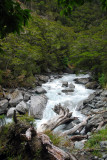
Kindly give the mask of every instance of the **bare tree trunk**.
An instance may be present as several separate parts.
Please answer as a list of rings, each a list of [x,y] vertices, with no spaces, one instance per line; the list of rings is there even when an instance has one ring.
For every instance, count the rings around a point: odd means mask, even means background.
[[[86,125],[88,120],[90,117],[89,115],[84,121],[78,124],[72,128],[66,131],[65,131],[62,133],[60,134],[63,136],[70,134],[71,134],[75,133],[78,129]]]
[[[73,121],[75,118],[76,117],[70,117],[72,116],[72,112],[71,111],[70,113],[68,108],[64,108],[59,104],[60,105],[56,105],[53,110],[56,114],[57,112],[57,115],[51,119],[46,123],[41,125],[40,128],[40,129],[42,132],[46,130],[51,130],[51,131],[62,124],[66,124],[65,123]]]

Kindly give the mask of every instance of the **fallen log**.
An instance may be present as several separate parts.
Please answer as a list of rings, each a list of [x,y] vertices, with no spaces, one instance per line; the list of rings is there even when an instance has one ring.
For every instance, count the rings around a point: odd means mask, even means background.
[[[66,135],[75,133],[78,129],[86,125],[88,120],[90,117],[89,115],[84,121],[78,124],[72,128],[68,130],[63,132],[62,134],[61,132],[61,136],[65,136]]]
[[[86,135],[75,135],[71,137],[70,140],[73,141],[80,141],[84,139],[87,139],[89,137]]]
[[[41,141],[48,151],[48,153],[52,155],[56,160],[77,160],[74,156],[69,153],[66,152],[55,146],[51,143],[51,141],[48,136],[42,133],[40,133],[39,132],[38,137]]]
[[[42,132],[43,132],[47,130],[52,130],[50,131],[54,130],[54,129],[62,124],[66,124],[65,123],[73,121],[75,118],[76,117],[70,117],[72,116],[72,112],[69,112],[69,109],[67,108],[62,107],[60,103],[59,105],[56,105],[53,110],[57,115],[48,121],[47,122],[47,123],[41,125],[40,128],[41,129],[37,129]]]

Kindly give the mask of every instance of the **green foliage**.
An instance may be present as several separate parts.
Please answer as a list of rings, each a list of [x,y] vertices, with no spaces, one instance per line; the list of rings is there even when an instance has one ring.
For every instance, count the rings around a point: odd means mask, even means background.
[[[48,135],[53,144],[57,146],[61,143],[62,137],[57,134],[56,134],[51,131],[45,131],[45,134]]]
[[[88,148],[93,149],[93,154],[97,156],[101,156],[100,151],[99,153],[100,145],[100,141],[107,141],[107,128],[101,130],[97,133],[93,134],[91,138],[87,141],[85,145],[85,149]]]
[[[98,79],[101,86],[104,87],[106,86],[107,80],[107,75],[103,74],[98,78],[100,79]]]
[[[20,121],[24,122],[33,126],[37,125],[35,123],[35,119],[31,116],[30,116],[27,114],[23,115],[19,115],[18,118]]]
[[[6,36],[6,34],[13,32],[13,33],[17,32],[19,34],[22,29],[23,31],[23,26],[25,26],[28,21],[28,20],[30,17],[30,11],[27,9],[22,9],[19,3],[15,1],[11,0],[2,0],[4,1],[0,1],[0,38],[4,38],[2,37]]]

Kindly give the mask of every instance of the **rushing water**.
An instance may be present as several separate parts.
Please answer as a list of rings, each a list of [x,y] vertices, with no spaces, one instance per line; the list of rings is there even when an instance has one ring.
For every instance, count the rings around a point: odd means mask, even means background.
[[[78,111],[76,111],[76,109],[79,103],[80,103],[84,100],[92,93],[93,93],[93,90],[87,89],[86,89],[84,85],[79,84],[75,84],[75,82],[73,80],[76,78],[85,78],[89,76],[87,75],[82,75],[82,74],[77,76],[74,74],[67,74],[62,77],[63,78],[55,79],[52,75],[50,81],[42,85],[43,88],[47,91],[46,95],[48,98],[48,102],[45,110],[43,115],[43,119],[37,121],[37,129],[40,128],[40,125],[47,122],[50,119],[56,115],[56,114],[52,109],[55,105],[60,103],[63,106],[68,107],[70,111],[74,112],[73,113],[73,116],[78,117],[79,117],[80,120],[83,120],[85,116],[83,115]],[[71,83],[75,85],[75,87],[74,92],[72,92],[68,95],[61,91],[67,87],[62,87],[62,83],[63,81],[67,81],[69,85]]]

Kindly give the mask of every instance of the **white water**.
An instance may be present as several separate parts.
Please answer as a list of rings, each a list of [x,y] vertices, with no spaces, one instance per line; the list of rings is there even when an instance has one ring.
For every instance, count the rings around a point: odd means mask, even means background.
[[[56,114],[52,109],[55,105],[60,103],[63,106],[65,106],[69,108],[69,110],[73,112],[73,116],[78,117],[79,117],[80,120],[82,120],[86,117],[83,115],[78,111],[76,111],[76,108],[80,102],[84,100],[92,93],[93,93],[93,90],[87,89],[86,89],[84,85],[79,84],[75,84],[75,82],[73,80],[76,78],[85,78],[89,76],[87,75],[82,75],[82,74],[77,76],[74,74],[67,74],[62,77],[63,78],[58,79],[54,79],[52,75],[51,79],[52,81],[46,83],[41,86],[47,91],[46,95],[48,98],[48,102],[45,110],[43,115],[43,119],[41,120],[36,121],[37,125],[37,128],[39,131],[41,124],[45,123],[50,119],[56,115]],[[61,91],[64,89],[67,89],[64,87],[62,87],[62,82],[67,80],[68,84],[71,83],[75,85],[75,88],[73,93],[72,91],[70,95],[67,95]]]

